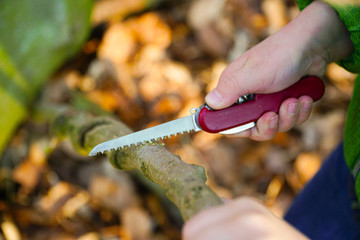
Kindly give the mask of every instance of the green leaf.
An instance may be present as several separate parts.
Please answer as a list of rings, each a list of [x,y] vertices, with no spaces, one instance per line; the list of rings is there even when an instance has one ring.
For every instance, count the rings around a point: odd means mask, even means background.
[[[0,127],[1,131],[0,138],[0,155],[8,140],[21,121],[23,121],[27,114],[27,108],[36,94],[44,84],[49,76],[68,58],[75,54],[81,47],[88,34],[90,26],[90,16],[93,0],[2,0],[0,3]]]

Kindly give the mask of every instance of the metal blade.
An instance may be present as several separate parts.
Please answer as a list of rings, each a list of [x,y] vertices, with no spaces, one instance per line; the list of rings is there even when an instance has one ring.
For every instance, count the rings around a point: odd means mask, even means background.
[[[147,142],[154,141],[175,135],[193,131],[197,131],[201,130],[196,124],[193,118],[193,115],[192,115],[178,119],[143,130],[134,133],[102,143],[94,147],[88,155],[93,156],[99,153],[104,153],[105,151],[116,150],[127,146],[136,145]]]
[[[236,127],[226,130],[225,130],[218,133],[227,135],[239,133],[246,130],[251,128],[255,126],[255,122],[252,122]]]

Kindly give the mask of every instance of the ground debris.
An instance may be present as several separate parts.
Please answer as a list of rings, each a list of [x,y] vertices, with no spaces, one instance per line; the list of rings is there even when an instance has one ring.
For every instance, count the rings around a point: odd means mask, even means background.
[[[107,114],[119,118],[131,128],[138,130],[191,114],[189,109],[198,107],[204,103],[204,96],[215,87],[222,72],[229,62],[291,20],[297,12],[294,1],[276,0],[237,0],[162,1],[96,0],[93,18],[94,31],[79,56],[64,65],[49,81],[40,98],[46,102],[68,105],[98,114]],[[160,189],[133,173],[114,170],[103,157],[90,158],[79,156],[66,143],[58,144],[59,140],[53,138],[47,123],[38,123],[30,116],[28,121],[19,129],[0,162],[0,224],[1,228],[0,239],[77,239],[86,240],[109,239],[155,240],[180,239],[182,221],[179,213]],[[315,105],[312,115],[307,122],[288,132],[277,134],[271,142],[256,142],[246,139],[230,139],[218,134],[210,134],[202,132],[186,134],[164,140],[167,149],[180,156],[185,162],[204,166],[207,172],[208,184],[220,197],[232,198],[248,195],[261,199],[277,216],[282,216],[296,195],[316,173],[326,156],[341,142],[346,108],[350,98],[354,76],[332,63],[328,69],[325,81],[327,91],[324,99]],[[153,9],[148,8],[147,2],[158,2]],[[101,24],[102,33],[97,32]]]

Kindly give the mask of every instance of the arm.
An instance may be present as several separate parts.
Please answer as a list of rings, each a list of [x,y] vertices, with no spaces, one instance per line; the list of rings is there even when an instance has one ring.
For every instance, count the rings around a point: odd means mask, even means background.
[[[229,65],[222,75],[217,86],[206,98],[207,103],[214,108],[222,108],[230,105],[241,95],[253,92],[264,93],[278,91],[291,85],[304,75],[324,75],[327,62],[336,61],[351,54],[353,50],[353,46],[350,40],[348,32],[333,9],[325,3],[314,2],[286,27],[250,50]],[[183,230],[183,240],[222,239],[295,239],[302,240],[308,238],[279,218],[271,214],[271,212],[259,203],[248,198],[240,198],[218,207],[206,210],[188,221]],[[295,124],[306,120],[310,113],[312,100],[307,97],[301,97],[297,99],[288,99],[283,103],[278,117],[275,113],[266,113],[257,121],[257,127],[242,134],[257,140],[263,140],[271,138],[276,132],[290,128]]]
[[[291,85],[305,75],[315,75],[320,76],[324,75],[327,63],[339,60],[353,53],[353,46],[346,28],[340,20],[337,14],[328,4],[320,2],[314,2],[285,27],[239,57],[224,70],[215,89],[208,94],[206,101],[212,108],[219,109],[232,105],[239,96],[250,93],[267,93],[281,90]],[[255,140],[267,140],[272,138],[277,131],[287,131],[295,125],[303,122],[309,117],[312,105],[311,98],[304,96],[297,99],[287,99],[281,106],[279,115],[272,112],[264,114],[258,121],[255,128],[245,131],[236,135],[249,137]]]

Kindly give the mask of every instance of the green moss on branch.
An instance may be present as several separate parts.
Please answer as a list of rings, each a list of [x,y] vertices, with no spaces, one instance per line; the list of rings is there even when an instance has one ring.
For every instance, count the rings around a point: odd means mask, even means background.
[[[221,204],[221,200],[206,184],[206,177],[205,170],[200,166],[188,164],[181,160],[180,157],[169,152],[163,146],[150,144],[139,147],[132,147],[108,153],[109,160],[114,167],[119,169],[126,170],[138,169],[146,177],[150,180],[160,185],[165,191],[167,196],[179,209],[185,221],[197,213],[207,208]],[[74,146],[80,153],[86,154],[96,145],[104,141],[129,134],[131,130],[121,122],[105,117],[92,118],[87,115],[71,112],[62,112],[54,119],[52,127],[55,133],[59,136],[69,136]]]

